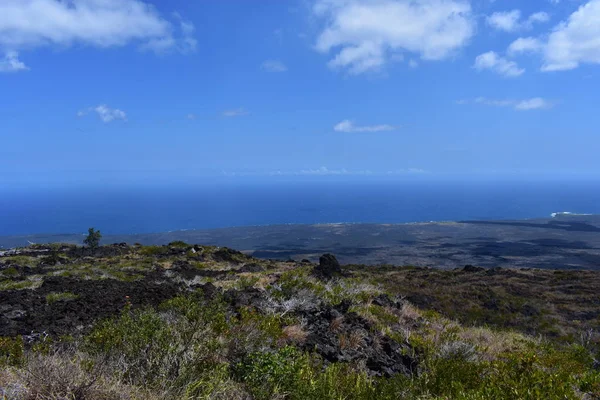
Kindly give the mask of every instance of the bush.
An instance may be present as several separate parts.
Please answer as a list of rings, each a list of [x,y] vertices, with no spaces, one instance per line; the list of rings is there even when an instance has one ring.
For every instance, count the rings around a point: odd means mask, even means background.
[[[88,235],[84,240],[84,244],[88,246],[89,248],[94,249],[98,247],[102,236],[99,230],[96,230],[92,227],[88,229]]]
[[[173,241],[168,244],[169,247],[184,248],[184,249],[187,248],[191,247],[190,245],[183,241]]]
[[[151,385],[157,382],[170,368],[165,362],[170,354],[174,353],[176,343],[172,343],[171,336],[167,323],[153,310],[131,311],[127,308],[118,319],[105,321],[99,324],[86,338],[86,349],[96,356],[104,355],[114,362],[122,365],[121,375],[124,380],[136,384],[147,384]]]
[[[199,294],[173,298],[161,306],[162,313],[149,309],[134,311],[126,308],[118,318],[100,323],[86,338],[86,349],[94,355],[106,357],[125,382],[179,393],[185,391],[186,387],[211,371],[223,365],[224,344],[220,342],[218,335],[226,333],[229,329],[222,303],[218,301],[206,303]]]
[[[4,398],[17,400],[42,399],[110,400],[150,400],[154,397],[147,394],[142,395],[141,391],[133,387],[125,385],[107,376],[104,372],[93,366],[101,363],[91,360],[81,353],[57,352],[50,355],[34,354],[29,357],[26,368],[13,376],[10,382],[5,383],[8,396]],[[0,387],[0,396],[3,391]]]
[[[0,337],[0,366],[18,366],[22,364],[24,360],[24,345],[23,341],[21,337],[17,337],[13,338],[9,337]]]
[[[274,394],[283,394],[293,392],[295,387],[298,383],[297,375],[303,367],[306,362],[306,357],[301,354],[296,348],[287,346],[275,352],[257,352],[247,355],[244,360],[237,365],[236,372],[238,376],[248,387],[251,393],[257,400],[265,399],[271,399]]]

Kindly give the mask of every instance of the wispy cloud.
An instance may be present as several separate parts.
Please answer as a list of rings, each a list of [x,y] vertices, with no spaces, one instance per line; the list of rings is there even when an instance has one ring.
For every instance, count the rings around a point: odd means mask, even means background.
[[[97,114],[100,119],[105,123],[108,123],[117,120],[127,121],[127,117],[125,112],[119,109],[115,109],[111,108],[106,105],[102,104],[95,107],[91,107],[84,110],[79,111],[77,114],[78,117],[82,117],[92,112]]]
[[[405,169],[393,170],[387,171],[387,175],[398,175],[417,174],[425,174],[429,172],[425,170],[420,168],[409,168]]]
[[[397,127],[391,125],[385,124],[365,126],[357,126],[350,120],[343,120],[337,124],[333,127],[334,131],[339,132],[351,133],[370,132],[375,132],[392,131],[397,129]]]
[[[270,72],[284,72],[288,70],[287,66],[282,62],[278,60],[266,60],[261,64],[261,68],[265,71]]]
[[[324,166],[317,168],[309,168],[298,170],[283,170],[261,171],[250,171],[246,170],[240,171],[221,171],[221,175],[231,177],[266,176],[381,176],[404,175],[415,175],[429,173],[425,170],[420,168],[408,168],[385,171],[374,171],[366,169],[331,168]]]
[[[419,168],[409,168],[385,171],[386,172],[377,172],[370,170],[349,170],[345,168],[337,169],[330,169],[324,166],[314,169],[308,169],[302,170],[293,174],[300,175],[315,175],[319,176],[332,175],[359,175],[363,176],[376,175],[401,175],[424,174],[428,172],[426,170]],[[277,175],[286,174],[277,170]]]
[[[196,114],[192,113],[190,113],[185,117],[190,120],[194,120],[198,118],[197,117]]]
[[[176,20],[176,24],[163,17],[150,2],[139,0],[64,1],[60,0],[39,0],[33,1],[5,0],[0,2],[0,48],[17,49],[47,46],[59,46],[63,48],[75,44],[91,45],[103,48],[123,46],[132,43],[138,44],[143,48],[159,52],[175,49],[184,52],[194,51],[196,44],[193,24],[185,20],[178,14],[172,15]]]
[[[380,69],[387,63],[394,60],[397,55],[407,52],[426,60],[441,60],[449,57],[459,49],[466,45],[475,32],[475,22],[469,1],[458,0],[399,1],[393,0],[364,1],[357,0],[317,0],[313,8],[313,13],[317,19],[324,22],[324,27],[317,40],[315,48],[322,53],[337,52],[329,62],[329,68],[346,70],[351,74],[359,74]]]
[[[5,72],[3,73],[23,71],[29,69],[23,62],[19,60],[18,53],[15,51],[6,51],[4,58],[0,58],[0,73]]]
[[[496,12],[486,18],[487,24],[495,29],[507,32],[513,32],[518,30],[531,29],[535,23],[544,23],[549,21],[550,17],[546,12],[538,12],[531,14],[528,18],[523,20],[521,17],[521,11],[517,9],[504,12]]]
[[[507,50],[507,55],[514,56],[523,53],[533,53],[541,51],[543,47],[542,41],[536,38],[530,37],[523,38],[519,38],[512,42],[509,46]]]
[[[510,107],[515,110],[522,111],[536,110],[543,109],[548,109],[553,107],[555,103],[546,99],[539,97],[518,100],[512,99],[494,99],[483,97],[479,97],[472,100],[464,99],[456,101],[456,104],[462,105],[471,104],[477,104],[498,107]]]
[[[221,116],[230,118],[244,116],[249,114],[249,112],[244,108],[238,108],[236,109],[226,110],[221,113]]]
[[[520,101],[515,104],[515,109],[524,111],[528,110],[543,109],[551,108],[553,104],[542,98],[539,97]]]
[[[330,169],[324,166],[316,169],[307,169],[299,171],[298,175],[347,175],[351,173],[346,169],[345,168],[341,169]]]
[[[517,77],[521,75],[525,72],[525,69],[519,67],[516,62],[508,60],[502,57],[492,50],[476,57],[473,67],[477,70],[481,71],[484,70],[490,70],[506,77]]]

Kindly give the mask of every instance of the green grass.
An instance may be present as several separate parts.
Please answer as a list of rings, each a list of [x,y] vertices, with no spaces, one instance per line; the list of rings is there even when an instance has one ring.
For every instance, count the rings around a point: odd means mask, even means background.
[[[498,275],[435,270],[412,267],[354,267],[346,277],[323,282],[312,275],[311,266],[273,261],[251,260],[269,268],[258,274],[237,274],[228,261],[220,262],[210,256],[217,249],[205,247],[202,253],[186,255],[173,249],[190,247],[184,243],[172,243],[168,246],[134,247],[129,255],[78,260],[56,267],[48,267],[48,273],[83,279],[112,279],[134,282],[155,268],[166,268],[178,261],[185,261],[199,269],[231,270],[228,274],[204,280],[227,288],[208,297],[200,290],[188,292],[154,307],[134,309],[127,305],[118,315],[98,322],[84,334],[74,332],[68,346],[50,341],[25,349],[18,338],[0,338],[0,387],[7,386],[6,380],[15,379],[24,387],[31,384],[21,380],[42,359],[45,370],[58,374],[92,376],[94,384],[130,389],[128,398],[150,400],[167,399],[346,400],[445,399],[479,400],[490,399],[563,399],[600,398],[600,372],[592,366],[599,355],[597,335],[591,334],[589,340],[581,340],[580,328],[596,329],[600,324],[595,297],[600,286],[600,276],[585,272],[509,271]],[[364,346],[375,346],[396,341],[403,354],[415,362],[413,373],[384,377],[373,376],[363,362],[328,362],[312,347],[290,339],[288,327],[297,327],[298,337],[310,334],[310,315],[339,307],[342,303],[351,305],[339,324],[361,319],[372,341]],[[24,280],[0,279],[0,290],[31,289],[41,284],[43,277],[39,274]],[[261,295],[270,306],[243,306],[230,299],[241,291],[250,296]],[[374,304],[374,299],[383,292],[404,299],[401,307],[385,307]],[[79,298],[75,293],[58,292],[45,295],[47,305]],[[47,394],[47,398],[79,398],[73,387]],[[299,312],[284,308],[297,300],[308,301],[312,307]],[[332,333],[332,341],[348,340],[352,332],[339,330]],[[177,268],[160,277],[177,283]],[[2,276],[18,277],[17,268],[4,269]],[[222,253],[234,260],[242,260],[242,255]],[[363,347],[347,347],[344,351],[350,352]],[[377,344],[375,335],[388,341]],[[70,369],[56,372],[57,366]],[[324,329],[338,329],[331,324]]]
[[[14,267],[10,267],[3,269],[0,273],[2,276],[7,277],[14,277],[19,276],[19,274],[18,270]]]
[[[36,257],[16,255],[15,256],[11,256],[5,257],[0,258],[0,261],[4,263],[5,264],[15,264],[21,266],[35,266],[38,264],[38,260]]]
[[[17,281],[7,280],[0,281],[0,291],[12,290],[34,289],[40,286],[43,282],[41,276],[35,275],[31,276],[26,280]]]
[[[52,304],[59,301],[67,301],[76,299],[80,297],[79,295],[69,292],[65,292],[57,293],[53,292],[46,295],[46,301],[48,304]]]
[[[168,253],[169,252],[169,248],[168,247],[160,246],[144,246],[139,250],[141,255],[150,256],[163,255]]]

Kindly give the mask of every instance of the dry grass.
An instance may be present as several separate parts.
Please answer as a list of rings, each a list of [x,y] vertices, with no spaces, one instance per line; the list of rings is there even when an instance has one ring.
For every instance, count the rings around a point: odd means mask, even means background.
[[[344,319],[343,315],[332,320],[330,324],[329,329],[331,332],[335,332],[339,331],[344,321]]]
[[[92,367],[93,361],[78,353],[56,353],[48,355],[36,354],[29,357],[26,368],[0,371],[0,392],[6,399],[17,400],[68,400],[72,399],[83,400],[158,400],[158,398],[149,393],[143,393],[138,389],[118,382],[107,376],[100,370]]]
[[[266,290],[276,279],[276,277],[272,275],[261,274],[257,274],[258,279],[254,286],[256,288],[262,290]]]
[[[399,317],[402,324],[408,325],[416,323],[422,315],[421,311],[408,302],[403,304]]]
[[[497,359],[501,355],[513,352],[523,351],[527,346],[527,344],[539,344],[539,340],[532,337],[527,337],[521,334],[512,332],[502,332],[480,327],[475,327],[471,328],[466,328],[460,331],[458,335],[461,339],[470,342],[477,346],[477,350],[485,360],[490,361]]]
[[[355,350],[364,347],[365,343],[365,336],[366,336],[364,332],[359,330],[354,330],[356,331],[352,331],[348,337],[348,345],[350,349],[354,349]]]
[[[600,311],[597,300],[597,294],[600,290],[600,271],[526,269],[502,269],[471,272],[410,267],[374,267],[352,266],[354,276],[377,282],[388,292],[403,296],[413,304],[423,310],[433,310],[467,325],[486,325],[507,329],[514,329],[535,336],[541,334],[548,337],[571,341],[589,329],[600,330]]]
[[[357,350],[365,346],[365,333],[359,330],[355,330],[348,334],[344,333],[339,335],[338,338],[340,349],[345,350]]]
[[[287,326],[283,329],[283,333],[284,339],[288,342],[299,344],[303,344],[308,336],[310,334],[299,324]]]

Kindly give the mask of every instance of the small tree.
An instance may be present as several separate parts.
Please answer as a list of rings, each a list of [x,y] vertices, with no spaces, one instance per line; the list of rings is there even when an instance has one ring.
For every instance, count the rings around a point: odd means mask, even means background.
[[[84,240],[84,244],[88,246],[89,248],[94,249],[98,247],[99,245],[100,240],[102,236],[99,230],[96,230],[92,227],[88,229],[88,235]]]

